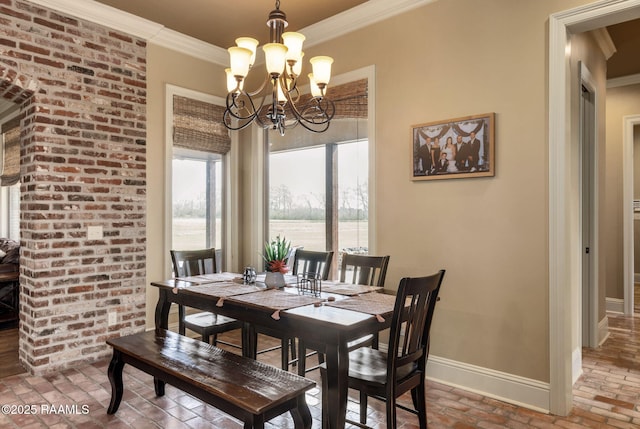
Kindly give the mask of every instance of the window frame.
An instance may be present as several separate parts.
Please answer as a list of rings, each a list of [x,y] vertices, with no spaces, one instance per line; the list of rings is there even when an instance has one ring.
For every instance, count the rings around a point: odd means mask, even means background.
[[[2,186],[0,190],[0,236],[15,240],[20,240],[20,226],[16,232],[12,224],[13,216],[17,208],[18,217],[17,221],[19,226],[20,220],[20,192],[21,180],[16,184],[9,186]],[[13,105],[0,113],[1,117],[0,122],[0,126],[12,120],[21,114],[21,107],[18,105]],[[0,172],[2,174],[4,145],[4,134],[0,136]],[[18,195],[17,202],[12,197],[17,190]]]

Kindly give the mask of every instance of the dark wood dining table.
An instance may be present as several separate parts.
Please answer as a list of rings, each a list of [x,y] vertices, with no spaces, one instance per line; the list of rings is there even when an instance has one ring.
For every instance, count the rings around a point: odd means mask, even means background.
[[[168,318],[171,305],[177,304],[225,315],[244,322],[243,337],[243,355],[256,359],[257,334],[254,325],[283,331],[310,344],[321,345],[325,354],[327,375],[326,388],[322,390],[323,421],[322,428],[327,429],[344,429],[347,405],[349,361],[347,343],[371,333],[376,333],[389,327],[393,310],[394,296],[380,293],[367,293],[350,297],[325,291],[320,297],[297,293],[296,288],[268,289],[259,285],[246,285],[237,280],[220,277],[218,282],[215,276],[209,276],[212,282],[198,283],[198,279],[185,280],[175,279],[154,282],[150,284],[160,289],[155,315],[156,328],[168,329]],[[341,284],[333,284],[333,290],[341,291]],[[331,295],[336,300],[327,301]],[[328,283],[325,288],[332,289]]]

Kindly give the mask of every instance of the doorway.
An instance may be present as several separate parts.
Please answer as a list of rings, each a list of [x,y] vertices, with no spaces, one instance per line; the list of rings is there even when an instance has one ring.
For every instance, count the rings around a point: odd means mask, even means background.
[[[630,115],[623,118],[623,215],[624,289],[624,313],[629,316],[640,312],[640,285],[635,278],[636,265],[635,261],[640,255],[634,250],[636,239],[640,232],[636,223],[636,210],[634,201],[639,200],[635,196],[640,194],[640,190],[635,188],[635,172],[637,163],[634,161],[636,157],[640,157],[640,151],[635,146],[635,141],[640,139],[640,115]]]
[[[19,319],[20,257],[20,143],[20,131],[22,116],[18,105],[0,98],[0,378],[26,372],[19,362],[19,334],[18,323]]]
[[[581,307],[582,313],[582,347],[596,348],[599,344],[598,317],[597,260],[597,201],[596,188],[598,170],[596,152],[596,88],[590,72],[584,64],[580,62],[580,100],[579,127],[581,202],[581,233],[582,243],[581,247],[582,281]]]
[[[579,289],[580,270],[572,261],[581,261],[580,249],[569,237],[568,231],[574,227],[576,221],[571,218],[571,203],[576,191],[571,186],[571,175],[575,174],[573,161],[569,147],[569,121],[573,114],[569,94],[570,53],[569,36],[574,33],[587,31],[640,17],[640,0],[607,0],[550,15],[549,22],[549,103],[548,109],[549,143],[549,323],[550,413],[566,415],[571,411],[573,403],[572,356],[574,341],[572,335],[580,321],[575,317],[571,317],[573,301],[572,290]]]

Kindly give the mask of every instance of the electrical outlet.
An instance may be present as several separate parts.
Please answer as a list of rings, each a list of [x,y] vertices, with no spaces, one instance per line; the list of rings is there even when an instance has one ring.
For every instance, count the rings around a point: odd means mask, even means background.
[[[108,325],[111,326],[117,324],[117,312],[109,312],[108,315]]]
[[[99,240],[103,239],[103,227],[99,225],[97,226],[88,226],[87,229],[87,239],[92,240]]]

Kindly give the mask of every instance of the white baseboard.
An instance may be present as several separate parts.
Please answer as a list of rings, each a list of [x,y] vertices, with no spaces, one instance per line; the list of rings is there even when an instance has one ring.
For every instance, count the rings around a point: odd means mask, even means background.
[[[577,347],[572,353],[572,384],[575,384],[578,379],[583,373],[582,366],[582,357],[581,348]]]
[[[608,318],[605,314],[605,316],[598,324],[598,343],[600,347],[606,340],[609,336],[608,322]]]
[[[606,298],[606,312],[624,313],[624,301],[623,299],[613,298]]]
[[[430,355],[428,359],[427,370],[427,378],[437,382],[477,393],[509,403],[545,413],[549,413],[550,397],[550,384],[506,373]]]

